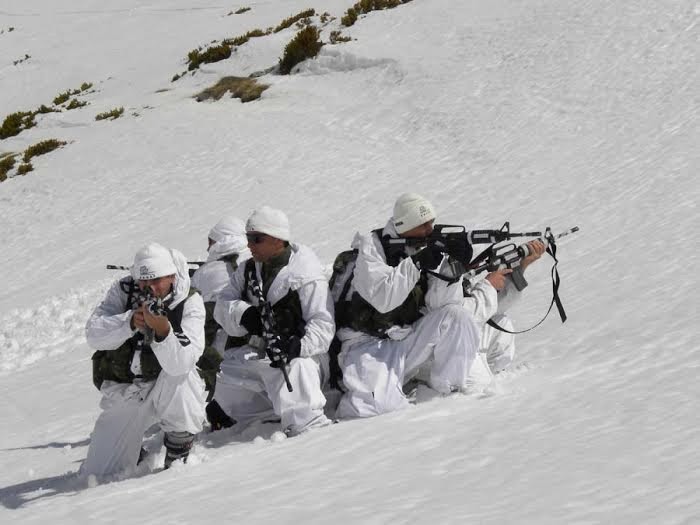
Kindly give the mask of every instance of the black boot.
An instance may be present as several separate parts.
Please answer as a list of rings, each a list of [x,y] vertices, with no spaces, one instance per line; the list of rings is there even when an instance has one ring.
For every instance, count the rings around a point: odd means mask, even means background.
[[[206,407],[206,413],[207,419],[211,426],[211,430],[214,431],[232,427],[237,422],[226,414],[217,402],[213,399]]]
[[[193,444],[195,435],[185,431],[181,432],[169,432],[165,433],[164,442],[166,449],[166,454],[164,468],[167,469],[171,466],[172,462],[181,459],[186,463],[190,450]]]

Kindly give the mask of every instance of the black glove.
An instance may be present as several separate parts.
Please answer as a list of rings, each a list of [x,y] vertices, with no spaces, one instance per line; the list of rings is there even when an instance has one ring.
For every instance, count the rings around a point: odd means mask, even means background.
[[[256,307],[251,306],[242,314],[240,321],[240,325],[245,328],[249,334],[261,336],[263,329],[262,321],[259,313]]]
[[[295,336],[292,336],[287,339],[279,341],[279,349],[272,349],[272,359],[270,366],[274,368],[280,368],[286,364],[290,363],[294,359],[300,357],[301,347],[301,341],[299,337]],[[279,355],[279,359],[275,358]]]
[[[411,256],[411,258],[416,265],[421,270],[433,270],[439,265],[443,257],[440,249],[434,243],[429,243],[427,247],[421,250],[417,253]]]
[[[448,236],[445,245],[445,253],[454,259],[466,265],[470,263],[473,253],[472,247],[465,238],[453,237]]]

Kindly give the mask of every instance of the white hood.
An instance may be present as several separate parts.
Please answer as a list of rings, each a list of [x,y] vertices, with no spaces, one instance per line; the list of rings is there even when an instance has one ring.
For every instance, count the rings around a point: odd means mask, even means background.
[[[236,253],[240,254],[242,258],[250,258],[250,253],[247,247],[247,240],[245,235],[228,235],[223,237],[212,245],[209,249],[207,260],[209,262],[219,260],[223,257]]]
[[[186,257],[179,251],[174,249],[169,249],[170,253],[173,259],[177,272],[175,282],[173,288],[173,300],[169,307],[172,310],[181,302],[187,298],[189,294],[190,286],[189,268]]]

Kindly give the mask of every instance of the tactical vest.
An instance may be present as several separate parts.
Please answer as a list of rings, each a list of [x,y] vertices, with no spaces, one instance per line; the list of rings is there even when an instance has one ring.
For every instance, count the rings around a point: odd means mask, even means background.
[[[427,291],[427,277],[423,272],[418,282],[401,305],[387,313],[381,313],[355,291],[348,298],[348,293],[353,279],[358,250],[350,250],[339,253],[334,262],[333,272],[329,285],[335,304],[335,320],[338,328],[345,327],[377,337],[386,338],[386,331],[393,326],[402,326],[414,324],[422,315],[421,309],[425,304],[425,295]],[[382,229],[378,229],[371,232],[380,238],[389,265],[395,267],[407,256],[402,249],[398,249],[390,246],[385,238],[381,236]]]
[[[275,329],[278,335],[283,339],[289,338],[293,335],[300,337],[304,337],[306,322],[304,319],[300,299],[297,291],[290,289],[284,297],[271,306],[275,321]],[[248,295],[248,300],[251,300],[253,296],[249,290],[249,284],[252,279],[257,279],[255,268],[255,261],[251,257],[246,263],[244,274],[244,290]],[[263,275],[263,289],[266,294],[278,272],[268,275]]]
[[[142,379],[146,381],[155,380],[161,372],[162,368],[150,346],[143,343],[144,335],[138,332],[115,350],[98,350],[92,355],[93,373],[93,382],[99,391],[104,380],[109,380],[120,383],[132,383],[134,379]],[[213,391],[213,386],[206,376],[212,371],[218,371],[221,358],[213,347],[209,352],[206,348],[197,363],[198,371],[205,381],[208,390]],[[185,302],[193,295],[198,292],[190,288],[188,298],[181,302],[172,310],[168,309],[166,314],[174,332],[180,332],[183,312]],[[120,279],[120,288],[127,294],[126,311],[139,305],[134,305],[136,284],[131,276]],[[131,365],[136,349],[141,350],[140,356],[141,374],[135,377],[131,370]]]

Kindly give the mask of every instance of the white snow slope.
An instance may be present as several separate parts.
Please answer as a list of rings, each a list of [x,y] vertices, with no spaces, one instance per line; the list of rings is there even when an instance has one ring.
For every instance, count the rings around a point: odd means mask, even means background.
[[[223,62],[204,65],[195,75],[170,83],[172,76],[185,70],[187,51],[212,41],[272,26],[307,7],[337,17],[322,28],[325,42],[352,0],[261,0],[236,5],[189,0],[64,0],[3,0],[0,6],[0,117],[48,104],[59,93],[92,81],[84,108],[37,116],[37,127],[0,142],[0,153],[16,152],[49,137],[70,142],[58,151],[32,159],[35,171],[0,182],[0,374],[1,378],[0,523],[484,523],[700,523],[700,449],[697,445],[698,349],[699,182],[700,6],[697,0],[504,0],[482,1],[417,0],[397,8],[368,14],[341,32],[353,41],[329,46],[292,76],[264,75],[271,86],[258,101],[242,104],[236,98],[198,104],[191,96],[226,75],[246,75],[275,65],[296,27],[249,41]],[[537,330],[518,337],[518,366],[497,378],[498,393],[487,397],[456,396],[420,402],[400,414],[342,423],[288,441],[271,440],[271,429],[201,435],[189,463],[163,472],[161,450],[135,476],[96,486],[77,476],[99,408],[82,327],[116,273],[104,269],[106,264],[130,264],[135,250],[150,240],[181,249],[192,259],[203,257],[208,229],[225,213],[244,217],[264,203],[287,210],[296,240],[311,245],[327,265],[356,232],[384,225],[396,196],[405,191],[419,191],[434,202],[441,222],[493,229],[510,219],[513,230],[582,228],[559,246],[562,299],[570,319],[562,325],[554,314]],[[550,304],[549,259],[527,270],[531,286],[513,315],[520,329],[535,323]],[[124,106],[123,118],[96,122],[95,114]],[[149,446],[158,451],[158,436],[149,436]],[[226,16],[244,5],[249,12]]]

